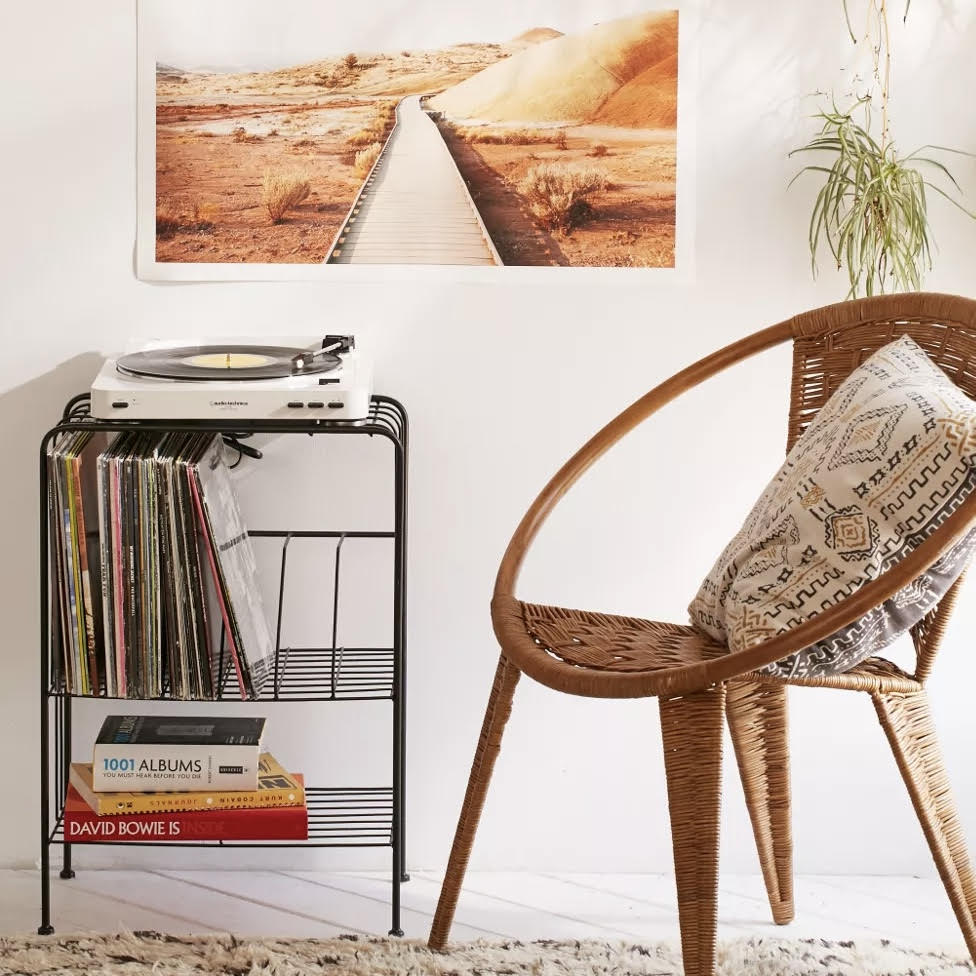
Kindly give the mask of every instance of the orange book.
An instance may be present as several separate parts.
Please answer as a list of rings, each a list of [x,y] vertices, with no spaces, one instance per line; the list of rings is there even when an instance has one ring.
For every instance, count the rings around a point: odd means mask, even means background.
[[[305,793],[303,784],[296,776],[285,771],[270,753],[263,753],[259,758],[258,789],[253,791],[177,792],[94,792],[92,763],[72,763],[69,778],[70,785],[98,816],[144,813],[241,809],[299,806],[305,805]]]

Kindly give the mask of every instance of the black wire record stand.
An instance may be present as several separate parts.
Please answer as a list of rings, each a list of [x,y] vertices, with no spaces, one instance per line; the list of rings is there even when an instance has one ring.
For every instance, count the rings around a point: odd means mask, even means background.
[[[393,447],[394,519],[392,531],[248,530],[250,536],[280,547],[279,579],[275,626],[275,668],[259,702],[345,702],[386,700],[392,703],[391,784],[387,786],[307,786],[308,840],[293,842],[198,841],[194,842],[122,842],[130,846],[237,847],[392,848],[391,935],[402,936],[400,886],[407,879],[405,854],[405,715],[407,487],[408,419],[404,407],[393,398],[374,394],[367,419],[355,421],[316,419],[275,420],[105,421],[90,417],[90,396],[84,393],[69,400],[59,423],[43,436],[40,446],[40,646],[41,784],[40,807],[41,873],[41,921],[38,934],[52,934],[50,861],[52,846],[63,847],[61,879],[73,879],[72,848],[78,841],[66,842],[62,826],[72,751],[72,701],[79,697],[110,701],[105,695],[79,696],[66,691],[57,662],[62,654],[60,629],[52,621],[48,505],[47,447],[62,434],[85,430],[114,433],[130,430],[195,432],[213,431],[250,454],[245,438],[252,434],[355,435],[384,438]],[[393,624],[392,647],[337,647],[342,546],[354,539],[388,539],[393,545]],[[331,585],[332,617],[329,647],[282,647],[282,619],[290,543],[296,539],[312,539],[334,548],[335,570]],[[228,655],[227,665],[221,673],[219,701],[241,701]]]

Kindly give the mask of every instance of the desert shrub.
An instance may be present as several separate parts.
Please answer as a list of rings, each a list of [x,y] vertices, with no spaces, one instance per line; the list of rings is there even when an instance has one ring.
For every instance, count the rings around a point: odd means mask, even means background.
[[[526,201],[532,213],[544,228],[566,232],[579,225],[593,212],[589,199],[592,195],[607,188],[609,183],[603,173],[591,167],[566,166],[548,163],[541,163],[528,170],[524,177],[516,183],[516,188]]]
[[[477,128],[463,127],[451,122],[444,122],[444,128],[457,137],[467,142],[471,143],[484,142],[487,134],[478,130]]]
[[[374,116],[365,126],[346,140],[348,146],[354,149],[369,147],[375,142],[385,142],[389,130],[395,120],[396,102],[388,100],[380,103]]]
[[[512,136],[512,133],[505,131],[493,131],[489,129],[479,128],[471,128],[463,131],[463,136],[467,141],[475,144],[502,145],[515,141]]]
[[[307,137],[297,140],[293,145],[298,148],[310,148],[316,146],[317,142],[313,139]]]
[[[157,201],[156,214],[156,236],[162,238],[171,237],[182,228],[181,214],[179,210],[171,201]]]
[[[262,200],[273,223],[280,223],[288,212],[302,202],[309,196],[311,189],[307,176],[302,173],[276,173],[268,171],[264,174]]]
[[[354,167],[356,174],[360,179],[364,179],[369,173],[381,153],[382,147],[379,142],[374,142],[368,147],[357,152],[355,156]]]
[[[564,151],[568,149],[568,141],[565,129],[560,129],[556,134],[554,140],[557,149]]]
[[[279,135],[279,130],[276,128],[272,128],[268,133],[269,138],[270,137],[274,137]]]
[[[592,149],[590,153],[591,156],[600,158],[608,155],[608,147],[603,144],[596,144]]]
[[[245,127],[241,126],[237,126],[233,130],[232,134],[236,143],[248,143],[260,141],[261,136],[253,133],[249,133]]]
[[[214,229],[214,221],[219,209],[213,204],[190,203],[171,199],[162,199],[157,202],[156,215],[156,237],[167,238],[179,233],[208,233]]]
[[[506,140],[508,144],[521,145],[532,145],[541,144],[549,141],[551,137],[548,133],[537,130],[527,129],[518,129],[509,131]]]
[[[352,71],[358,66],[359,62],[358,56],[353,53],[349,53],[344,58],[343,62],[347,70]]]
[[[409,57],[411,56],[411,52],[407,50],[403,50],[402,52],[401,50],[401,56],[410,58]]]
[[[498,145],[536,145],[556,142],[558,148],[565,148],[565,133],[561,130],[557,131],[523,128],[513,129],[491,126],[460,127],[454,126],[454,130],[457,135],[470,143]]]
[[[378,128],[373,126],[369,126],[358,131],[347,139],[347,143],[350,147],[357,148],[368,146],[384,137],[384,130]]]

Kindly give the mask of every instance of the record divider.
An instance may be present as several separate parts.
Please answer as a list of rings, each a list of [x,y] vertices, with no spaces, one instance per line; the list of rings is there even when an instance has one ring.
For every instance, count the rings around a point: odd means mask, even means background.
[[[405,766],[406,748],[406,576],[408,420],[404,406],[391,397],[373,395],[369,416],[361,421],[298,420],[172,421],[104,421],[90,417],[87,393],[68,400],[59,423],[43,436],[40,446],[40,702],[41,736],[40,747],[41,935],[53,933],[51,902],[51,847],[62,846],[61,879],[73,879],[72,843],[64,838],[63,819],[72,751],[72,705],[74,698],[113,701],[104,694],[82,696],[69,693],[54,664],[62,655],[60,627],[52,625],[47,448],[62,435],[78,431],[120,433],[124,431],[304,434],[311,435],[364,435],[389,440],[393,449],[394,525],[392,530],[251,530],[248,537],[280,543],[281,551],[275,633],[275,661],[270,694],[257,700],[272,702],[346,702],[388,700],[392,704],[391,785],[378,787],[310,786],[306,791],[309,816],[309,840],[301,842],[125,842],[129,846],[207,847],[218,848],[296,847],[337,848],[387,847],[391,849],[391,935],[402,936],[400,886],[406,880]],[[354,539],[390,539],[393,552],[393,647],[349,647],[337,645],[342,546]],[[281,641],[289,547],[300,538],[334,544],[335,570],[332,582],[332,622],[330,647],[283,647]],[[216,703],[240,699],[222,628]],[[173,700],[165,693],[155,700]]]

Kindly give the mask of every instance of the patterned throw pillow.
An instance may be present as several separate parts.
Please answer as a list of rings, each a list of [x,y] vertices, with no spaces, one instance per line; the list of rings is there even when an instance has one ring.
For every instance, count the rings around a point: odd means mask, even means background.
[[[703,583],[689,610],[692,623],[736,651],[791,629],[836,604],[904,558],[953,513],[976,485],[976,404],[960,391],[907,335],[883,348],[852,372],[818,412]],[[811,676],[847,670],[885,647],[933,608],[966,566],[976,546],[974,529],[925,573],[884,604],[822,642],[795,653],[763,670],[783,676]]]

